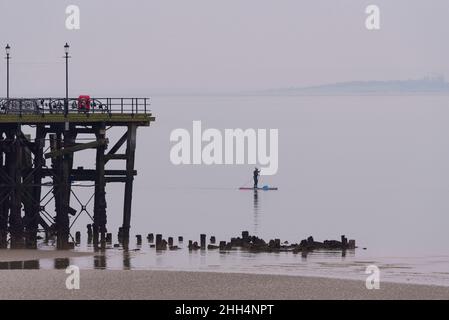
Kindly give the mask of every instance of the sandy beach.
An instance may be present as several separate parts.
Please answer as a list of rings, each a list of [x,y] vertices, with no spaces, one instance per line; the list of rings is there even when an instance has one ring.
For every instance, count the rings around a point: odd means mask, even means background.
[[[380,290],[366,290],[364,282],[360,281],[323,278],[269,275],[201,272],[153,271],[121,271],[99,270],[80,270],[80,290],[67,290],[65,284],[67,276],[64,270],[5,270],[0,272],[0,299],[180,299],[276,299],[294,300],[299,299],[449,299],[449,287],[427,286],[419,285],[388,283],[381,283]]]

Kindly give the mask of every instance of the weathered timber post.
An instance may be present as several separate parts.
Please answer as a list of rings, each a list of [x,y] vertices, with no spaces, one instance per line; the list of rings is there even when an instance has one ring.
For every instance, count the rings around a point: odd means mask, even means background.
[[[206,234],[201,234],[200,237],[200,244],[201,250],[205,250],[206,248]]]
[[[27,237],[27,247],[29,247],[37,245],[37,239],[36,239],[40,217],[40,210],[42,175],[42,168],[45,163],[43,156],[43,151],[45,144],[45,137],[46,133],[45,129],[45,125],[40,124],[36,126],[36,135],[35,139],[33,153],[34,151],[34,168],[32,172],[33,182],[34,186],[32,188],[32,199],[33,199],[31,216],[26,227]]]
[[[342,247],[343,249],[347,248],[348,244],[348,241],[345,235],[342,235],[341,237],[341,241]]]
[[[126,175],[125,190],[124,201],[123,224],[123,235],[124,239],[129,239],[129,235],[131,216],[132,195],[133,189],[133,184],[134,176],[133,174],[135,158],[136,140],[136,134],[137,128],[136,124],[129,124],[127,134],[126,160]]]
[[[156,245],[156,250],[160,250],[162,246],[162,234],[156,234],[156,240],[155,247]]]
[[[54,189],[56,213],[56,222],[57,244],[57,249],[66,249],[68,246],[69,233],[68,200],[68,193],[70,192],[69,183],[69,174],[68,161],[62,155],[52,157],[52,165],[54,169],[53,180],[54,178]],[[52,152],[57,151],[61,151],[62,147],[62,131],[59,126],[56,129],[56,134],[50,134],[50,147]]]
[[[18,124],[9,131],[7,138],[11,141],[11,149],[7,157],[7,164],[9,176],[13,185],[10,200],[10,211],[9,222],[11,238],[11,248],[24,248],[23,225],[21,213],[21,185],[22,175],[20,166],[22,162],[22,148],[20,144],[20,140],[17,138],[20,128]]]
[[[88,244],[91,244],[92,242],[93,235],[92,226],[91,224],[88,224],[87,227],[88,240]]]
[[[0,249],[3,249],[7,247],[8,218],[8,193],[9,195],[8,189],[7,182],[5,178],[8,175],[5,171],[5,167],[4,162],[5,158],[4,153],[6,150],[6,145],[7,141],[5,139],[3,130],[0,130],[0,177],[3,179],[0,179]]]
[[[94,222],[93,226],[94,236],[94,242],[98,241],[99,234],[101,238],[101,242],[105,242],[105,239],[107,231],[106,227],[107,221],[106,209],[107,205],[106,203],[105,180],[105,154],[106,144],[99,144],[96,149],[96,166],[95,187],[94,210]],[[106,132],[105,123],[100,123],[102,124],[97,125],[95,129],[97,141],[105,140]]]
[[[81,232],[77,231],[75,234],[75,241],[78,245],[81,241]]]
[[[22,201],[24,209],[25,214],[23,220],[24,229],[25,243],[26,248],[33,249],[37,248],[37,223],[35,228],[34,223],[33,205],[34,201],[33,192],[34,191],[33,186],[30,186],[30,182],[34,179],[32,174],[33,170],[32,158],[31,154],[33,150],[32,150],[31,136],[20,133],[19,138],[21,140],[22,154],[22,163],[20,164],[22,169]]]

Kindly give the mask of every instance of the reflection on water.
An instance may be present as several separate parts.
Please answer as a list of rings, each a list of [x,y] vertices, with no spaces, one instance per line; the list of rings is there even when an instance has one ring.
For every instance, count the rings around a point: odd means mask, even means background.
[[[106,247],[104,243],[100,246],[102,247],[94,246],[93,248],[95,255],[94,253],[93,259],[93,263],[94,269],[105,269],[107,268],[106,257],[104,253]]]
[[[57,269],[66,269],[70,264],[70,259],[66,258],[58,258],[54,259],[54,268]]]
[[[254,232],[253,232],[255,236],[258,236],[259,217],[259,205],[258,190],[256,189],[254,189],[253,204],[254,222]]]
[[[94,255],[93,259],[94,261],[94,269],[105,269],[107,268],[106,257],[104,254],[99,254],[101,255]]]
[[[40,267],[39,260],[30,260],[28,261],[24,261],[23,264],[23,269],[39,269]]]
[[[126,270],[130,270],[131,268],[131,260],[130,256],[129,251],[130,250],[126,249],[122,251],[123,253],[123,269]]]
[[[15,270],[30,269],[28,270],[36,269],[40,269],[40,267],[39,260],[28,260],[26,261],[16,261],[0,262],[0,270]]]

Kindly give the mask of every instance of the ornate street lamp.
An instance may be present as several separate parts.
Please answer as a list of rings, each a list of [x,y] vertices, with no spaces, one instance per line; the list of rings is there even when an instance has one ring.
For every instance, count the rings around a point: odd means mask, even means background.
[[[7,99],[9,103],[9,69],[10,51],[11,48],[10,47],[8,43],[7,46],[5,48],[7,64]]]
[[[68,92],[68,59],[70,58],[69,53],[69,49],[70,47],[67,42],[64,47],[65,57],[64,57],[66,61],[66,97],[64,107],[64,115],[67,116],[68,114],[69,97]]]

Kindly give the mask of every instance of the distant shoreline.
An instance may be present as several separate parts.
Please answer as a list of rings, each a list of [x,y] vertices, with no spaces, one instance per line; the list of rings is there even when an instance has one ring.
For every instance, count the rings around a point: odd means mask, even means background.
[[[158,93],[150,94],[151,98],[167,98],[195,97],[199,98],[204,97],[204,98],[213,97],[286,97],[360,97],[410,97],[417,96],[415,97],[424,96],[449,96],[449,92],[387,92],[345,93],[330,92],[328,93],[306,93],[259,91],[248,91],[248,92],[208,93]]]

